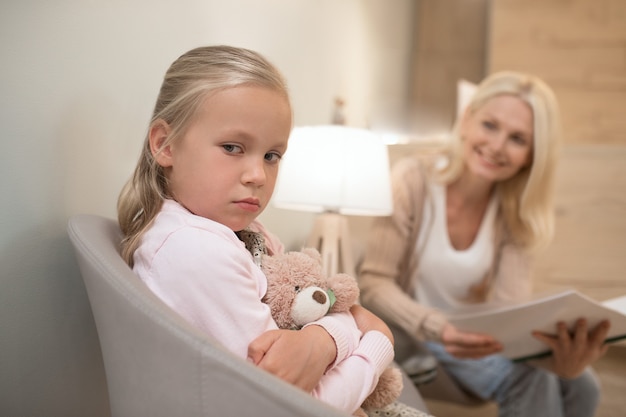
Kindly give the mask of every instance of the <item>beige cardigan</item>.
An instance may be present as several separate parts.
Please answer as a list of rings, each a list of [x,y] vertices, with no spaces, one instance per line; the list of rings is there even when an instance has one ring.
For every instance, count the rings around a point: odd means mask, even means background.
[[[393,166],[392,175],[393,211],[392,216],[376,218],[371,226],[364,258],[359,270],[359,280],[362,304],[389,324],[400,328],[417,340],[440,340],[442,330],[446,322],[445,316],[437,310],[420,305],[413,297],[416,283],[411,281],[420,259],[413,255],[422,221],[422,209],[424,204],[432,201],[427,198],[428,189],[426,164],[422,157],[416,155],[402,159]],[[496,242],[497,252],[491,269],[480,285],[470,290],[468,300],[472,302],[519,300],[530,296],[531,286],[528,255],[506,239],[503,220],[498,213],[496,232]]]

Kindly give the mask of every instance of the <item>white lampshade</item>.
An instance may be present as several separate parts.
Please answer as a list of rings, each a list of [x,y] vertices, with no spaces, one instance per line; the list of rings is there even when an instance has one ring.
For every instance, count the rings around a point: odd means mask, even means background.
[[[273,204],[278,207],[298,210],[320,212],[333,212],[349,215],[358,215],[381,216],[390,214],[392,209],[388,152],[382,138],[368,130],[335,125],[322,125],[324,126],[298,127],[293,129],[289,142],[288,149],[281,163]]]

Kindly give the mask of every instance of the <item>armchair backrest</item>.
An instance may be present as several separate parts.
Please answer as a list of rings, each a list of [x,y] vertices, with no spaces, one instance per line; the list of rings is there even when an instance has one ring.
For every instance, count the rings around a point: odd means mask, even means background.
[[[108,386],[112,417],[139,417],[262,416],[284,417],[303,416],[347,416],[231,353],[214,340],[185,321],[153,294],[135,275],[118,253],[121,233],[115,220],[93,215],[76,215],[69,220],[68,231],[86,288],[99,336]]]

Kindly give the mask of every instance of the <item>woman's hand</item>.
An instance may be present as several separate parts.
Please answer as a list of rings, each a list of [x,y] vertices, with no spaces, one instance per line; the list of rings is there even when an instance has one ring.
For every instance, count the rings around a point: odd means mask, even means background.
[[[571,379],[578,377],[585,369],[588,366],[604,355],[609,347],[604,343],[610,327],[610,323],[606,320],[601,322],[592,330],[588,332],[588,325],[586,319],[578,319],[573,334],[570,334],[565,323],[561,322],[557,323],[557,335],[551,335],[536,331],[532,335],[550,347],[552,351],[553,371],[561,377]]]
[[[390,341],[393,346],[394,342],[393,334],[384,321],[361,305],[353,305],[350,310],[351,313],[360,331],[364,334],[369,331],[375,330],[384,334]]]
[[[327,368],[336,358],[336,346],[334,341],[323,327],[316,325],[311,325],[297,331],[293,330],[271,330],[264,333],[251,342],[248,348],[248,359],[259,367],[300,388],[306,392],[310,392],[316,387]]]
[[[441,337],[441,341],[445,347],[446,351],[452,355],[459,358],[479,358],[502,351],[502,345],[496,339],[491,336],[486,334],[465,332],[460,331],[449,323],[444,326]]]

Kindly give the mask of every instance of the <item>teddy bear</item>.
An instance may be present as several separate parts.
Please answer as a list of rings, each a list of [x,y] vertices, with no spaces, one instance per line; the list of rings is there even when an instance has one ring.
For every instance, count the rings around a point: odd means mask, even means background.
[[[262,301],[270,306],[271,313],[280,329],[299,329],[305,324],[316,320],[328,313],[345,312],[359,300],[359,289],[355,278],[347,274],[340,273],[330,277],[325,276],[322,266],[322,259],[319,251],[313,248],[306,248],[301,251],[295,251],[272,255],[263,254],[261,267],[267,277],[268,285],[267,291]],[[365,409],[379,409],[395,401],[399,396],[402,389],[402,376],[397,368],[390,366],[382,374],[375,389],[366,399],[360,408],[352,415],[366,417]]]

